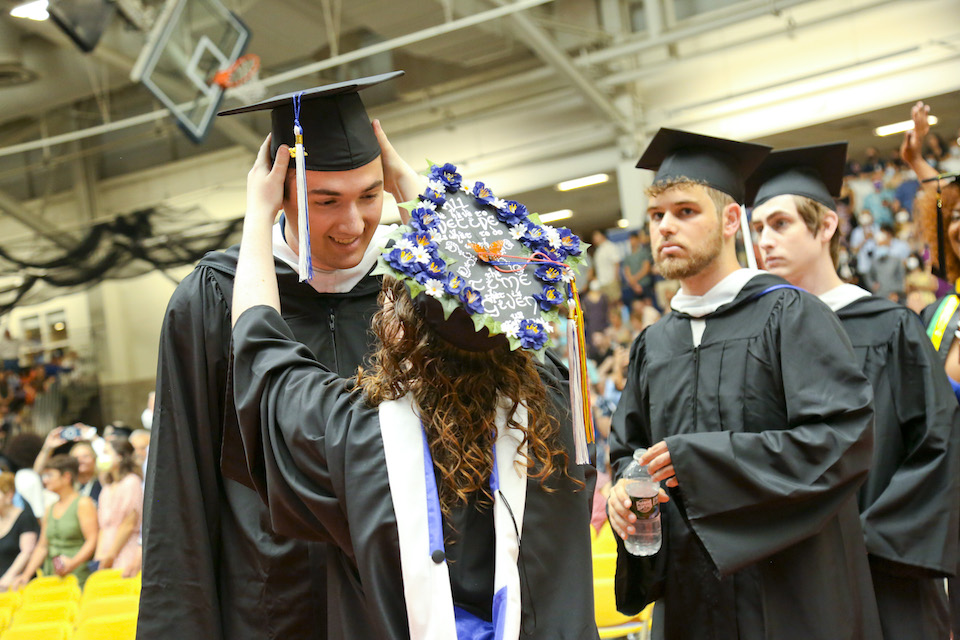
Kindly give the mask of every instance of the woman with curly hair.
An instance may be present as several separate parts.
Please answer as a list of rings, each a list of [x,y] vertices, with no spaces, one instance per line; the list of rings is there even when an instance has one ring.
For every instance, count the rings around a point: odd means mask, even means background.
[[[235,461],[223,460],[225,474],[254,486],[269,508],[273,528],[278,534],[328,541],[332,546],[329,613],[331,638],[466,640],[491,638],[595,639],[589,534],[591,485],[575,459],[565,379],[550,358],[541,366],[533,354],[542,353],[545,322],[523,320],[501,334],[480,322],[486,290],[469,290],[449,274],[444,282],[461,292],[454,303],[427,269],[446,265],[435,253],[444,229],[461,243],[467,242],[448,227],[433,227],[433,234],[409,231],[386,250],[379,269],[386,274],[373,330],[379,344],[369,367],[361,368],[356,381],[346,381],[325,370],[293,336],[279,313],[269,231],[279,206],[289,155],[282,149],[272,169],[264,145],[248,178],[248,203],[233,300],[234,344],[233,388],[246,469],[238,470]],[[418,224],[433,225],[449,211],[434,184],[426,191],[435,202],[413,211]],[[561,259],[556,251],[537,272],[549,280],[560,277]],[[484,220],[484,203],[468,214],[488,230],[504,220]],[[523,278],[490,266],[483,288],[497,279]],[[551,308],[554,296],[545,285],[532,308]],[[477,248],[478,265],[504,245]],[[572,242],[541,226],[529,233],[548,232],[558,246]],[[521,206],[514,202],[503,215],[513,221]],[[225,451],[237,435],[224,433]],[[451,197],[470,197],[449,186]],[[424,255],[421,272],[412,257]],[[506,236],[507,225],[490,233]],[[482,183],[473,191],[487,197]]]

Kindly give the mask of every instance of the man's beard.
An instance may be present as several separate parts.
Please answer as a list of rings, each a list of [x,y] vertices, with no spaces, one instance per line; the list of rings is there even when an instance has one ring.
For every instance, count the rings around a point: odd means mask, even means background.
[[[654,260],[662,276],[667,279],[675,279],[682,280],[696,275],[713,262],[720,254],[723,244],[723,238],[721,230],[717,228],[714,233],[707,237],[704,244],[700,246],[684,246],[688,255],[683,257],[662,257],[658,247],[654,256]]]

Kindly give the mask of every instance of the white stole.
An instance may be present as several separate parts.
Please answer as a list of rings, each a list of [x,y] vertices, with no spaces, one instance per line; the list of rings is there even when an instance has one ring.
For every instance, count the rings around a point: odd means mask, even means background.
[[[454,640],[457,636],[447,561],[433,562],[430,549],[425,478],[425,465],[433,462],[425,460],[422,427],[417,408],[409,394],[398,400],[379,404],[379,416],[389,484],[398,528],[403,586],[411,640]],[[498,436],[494,450],[499,480],[499,491],[494,496],[495,560],[494,590],[496,595],[493,605],[496,640],[517,640],[520,631],[521,613],[520,579],[517,565],[522,528],[526,494],[527,475],[522,456],[526,448],[519,448],[522,438],[519,430],[507,426],[509,405],[500,405],[496,420]],[[516,423],[526,426],[527,410],[521,405],[514,416]]]

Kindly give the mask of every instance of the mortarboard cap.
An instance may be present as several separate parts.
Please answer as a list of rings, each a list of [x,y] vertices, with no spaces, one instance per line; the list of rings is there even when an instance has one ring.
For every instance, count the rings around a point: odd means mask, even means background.
[[[638,162],[636,167],[656,171],[654,183],[684,179],[700,182],[729,195],[739,203],[744,203],[744,184],[746,179],[771,151],[770,146],[724,139],[667,128],[660,128]]]
[[[270,109],[272,125],[271,158],[275,158],[277,150],[282,143],[294,148],[295,97],[299,95],[301,108],[299,118],[303,134],[303,144],[306,151],[305,168],[312,171],[342,171],[355,169],[367,164],[380,155],[380,148],[362,101],[358,92],[402,75],[403,70],[341,82],[274,97],[258,103],[219,112],[219,116],[233,115]]]
[[[754,208],[777,196],[787,194],[807,197],[833,210],[836,206],[835,199],[840,196],[846,162],[847,142],[838,142],[829,144],[794,148],[775,151],[768,156],[747,181],[747,203]]]

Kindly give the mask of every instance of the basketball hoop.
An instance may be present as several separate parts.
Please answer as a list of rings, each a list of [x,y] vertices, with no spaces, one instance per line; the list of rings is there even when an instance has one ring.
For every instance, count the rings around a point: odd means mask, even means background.
[[[248,103],[260,101],[268,91],[259,78],[260,60],[256,54],[247,54],[240,57],[232,64],[225,69],[219,71],[214,75],[213,82],[228,91],[227,95]]]

